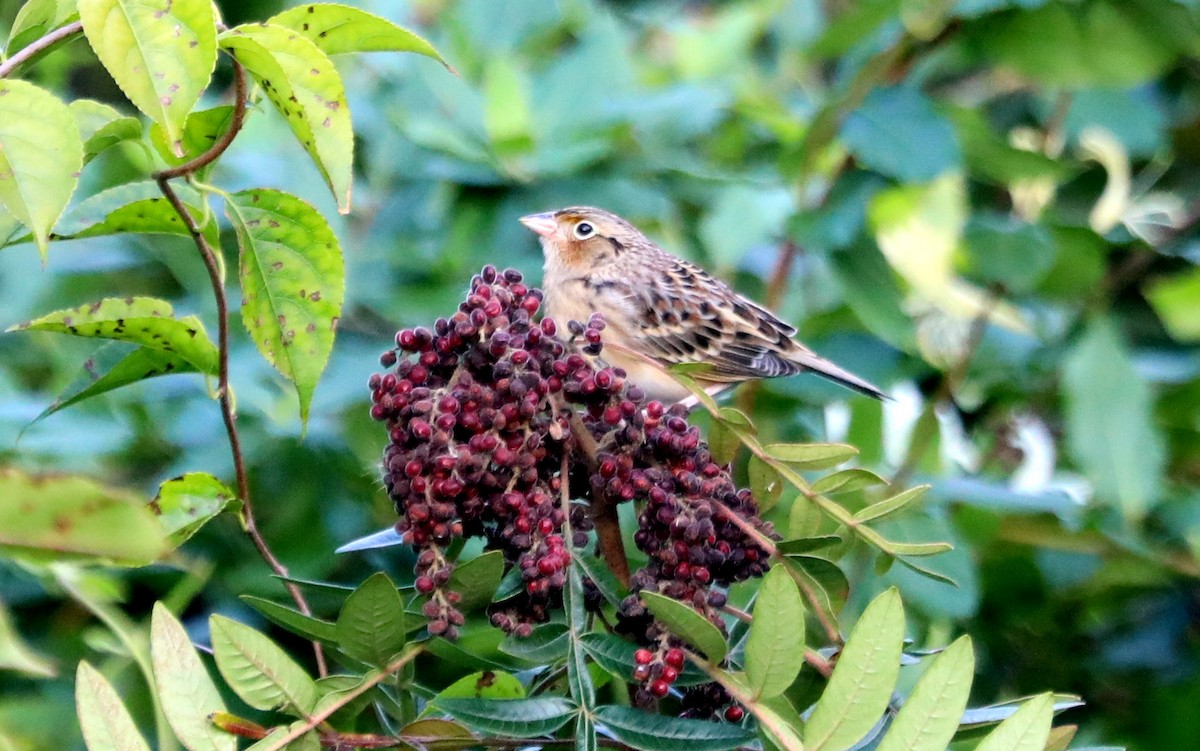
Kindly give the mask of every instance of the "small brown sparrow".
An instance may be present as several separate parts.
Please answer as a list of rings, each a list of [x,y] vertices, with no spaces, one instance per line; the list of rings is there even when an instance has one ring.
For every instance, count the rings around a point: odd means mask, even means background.
[[[669,403],[686,399],[691,393],[664,370],[678,363],[708,363],[711,368],[691,376],[712,394],[743,381],[812,372],[870,397],[886,398],[878,387],[822,358],[792,338],[797,331],[757,303],[752,302],[696,266],[662,250],[628,222],[610,212],[590,207],[572,207],[523,217],[519,221],[539,235],[545,256],[544,290],[547,314],[563,325],[570,320],[585,321],[596,311],[606,320],[604,360],[625,370],[630,381],[643,388],[649,398]]]

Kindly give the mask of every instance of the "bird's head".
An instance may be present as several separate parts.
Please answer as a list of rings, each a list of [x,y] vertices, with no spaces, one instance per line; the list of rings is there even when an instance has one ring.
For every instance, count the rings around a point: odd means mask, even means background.
[[[640,232],[622,218],[598,208],[578,206],[521,217],[520,222],[539,236],[548,263],[561,264],[569,268],[588,267],[607,261],[626,248],[648,242]]]

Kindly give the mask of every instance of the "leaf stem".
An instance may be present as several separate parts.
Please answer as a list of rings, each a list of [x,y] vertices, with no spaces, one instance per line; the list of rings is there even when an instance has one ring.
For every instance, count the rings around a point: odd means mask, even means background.
[[[170,183],[171,178],[189,177],[196,171],[211,163],[227,149],[242,127],[247,107],[247,77],[245,69],[237,60],[233,60],[235,84],[234,110],[229,130],[204,153],[180,166],[156,172],[153,176],[161,191],[188,229],[208,273],[216,305],[218,332],[218,398],[232,456],[238,495],[242,503],[243,527],[260,555],[273,571],[284,580],[284,585],[300,611],[310,616],[312,611],[299,587],[287,579],[290,573],[274,554],[259,530],[251,497],[245,459],[237,427],[236,407],[229,381],[229,313],[221,263],[191,213]],[[323,678],[328,672],[322,646],[315,640],[312,644],[318,672]]]
[[[11,74],[15,69],[39,54],[47,50],[55,44],[83,32],[82,22],[76,21],[50,32],[31,43],[14,54],[0,65],[0,78],[4,78]]]

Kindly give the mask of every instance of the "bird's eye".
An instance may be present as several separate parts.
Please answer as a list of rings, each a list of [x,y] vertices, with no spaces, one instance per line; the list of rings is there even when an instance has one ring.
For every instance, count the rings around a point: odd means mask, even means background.
[[[595,234],[595,229],[590,223],[582,222],[575,226],[574,233],[577,239],[586,240]]]

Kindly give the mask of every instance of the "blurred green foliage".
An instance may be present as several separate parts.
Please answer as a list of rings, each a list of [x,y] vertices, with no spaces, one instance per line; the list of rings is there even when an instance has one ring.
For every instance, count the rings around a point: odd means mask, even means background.
[[[896,400],[880,406],[807,378],[767,383],[736,396],[770,440],[846,440],[862,448],[861,464],[881,474],[933,483],[924,511],[893,523],[893,539],[951,539],[957,548],[928,562],[957,588],[896,568],[878,576],[866,549],[848,552],[851,613],[892,583],[901,589],[917,645],[942,646],[960,631],[972,633],[979,655],[974,705],[1050,689],[1080,693],[1089,705],[1065,717],[1082,725],[1078,743],[1120,742],[1144,750],[1189,747],[1200,732],[1200,399],[1200,249],[1194,227],[1200,208],[1200,4],[1187,0],[751,0],[740,2],[547,0],[365,1],[353,4],[427,33],[459,75],[417,56],[371,55],[342,63],[358,140],[353,212],[340,219],[320,176],[277,116],[254,117],[210,178],[229,190],[268,184],[306,197],[333,221],[347,259],[346,306],[335,348],[302,437],[295,395],[235,326],[232,372],[263,534],[297,577],[358,583],[377,569],[410,583],[411,559],[399,549],[335,557],[335,546],[393,521],[375,469],[385,436],[368,418],[366,382],[397,326],[423,323],[450,310],[481,264],[513,265],[537,280],[541,252],[516,217],[569,204],[597,204],[628,217],[671,250],[707,266],[798,325],[804,342],[893,392]],[[196,377],[154,379],[32,422],[77,376],[94,343],[14,332],[0,337],[0,464],[32,471],[81,472],[152,496],[161,481],[195,470],[232,475],[219,413]],[[70,667],[83,656],[123,652],[79,603],[0,560],[0,722],[0,738],[34,738],[47,747],[77,747]],[[214,329],[206,276],[186,238],[117,236],[54,242],[45,267],[30,243],[0,250],[0,325],[107,296],[161,296]],[[154,600],[204,588],[187,612],[257,618],[236,596],[282,594],[234,522],[224,517],[200,530],[182,550],[191,573],[152,567],[105,578],[101,597],[142,619]],[[81,40],[43,59],[22,76],[56,91],[130,108]],[[106,151],[84,170],[75,200],[146,175],[155,166],[144,148],[130,144]],[[221,2],[228,24],[269,16],[281,2]],[[787,496],[771,514],[778,527],[805,523]],[[32,652],[4,651],[9,620]],[[12,21],[18,3],[2,0],[0,27]],[[131,670],[124,690],[141,691]]]

